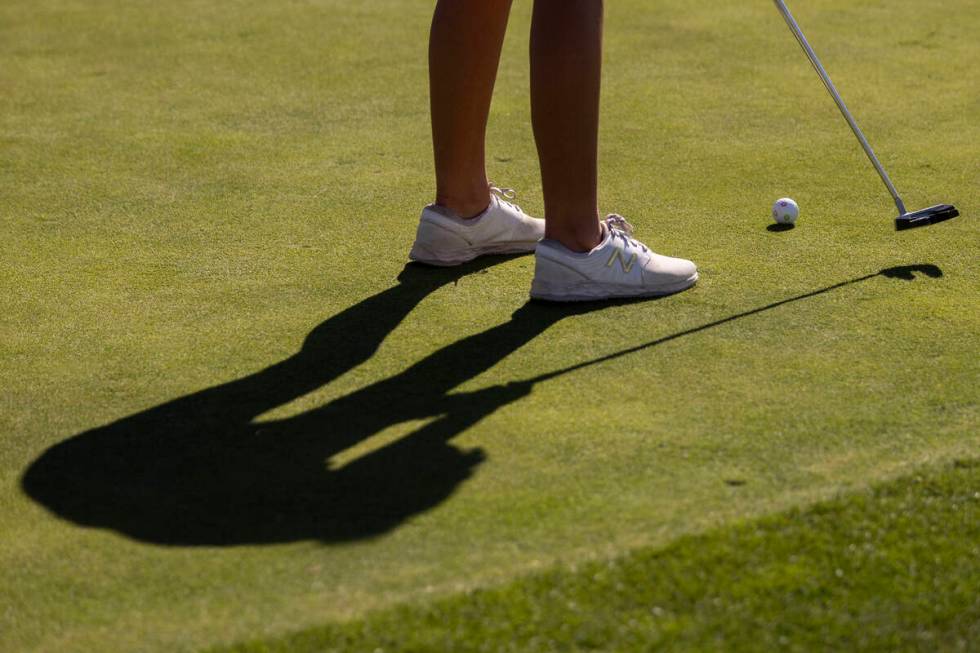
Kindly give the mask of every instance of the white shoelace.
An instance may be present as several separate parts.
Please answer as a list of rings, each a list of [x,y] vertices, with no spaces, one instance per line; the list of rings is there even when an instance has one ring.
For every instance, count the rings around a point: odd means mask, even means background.
[[[489,189],[492,194],[496,195],[499,200],[523,214],[521,207],[508,200],[512,200],[516,199],[517,194],[514,188],[504,188],[498,187],[491,181],[489,184]]]
[[[627,243],[642,249],[643,252],[647,252],[648,248],[640,242],[632,238],[634,228],[624,217],[618,214],[609,214],[603,221],[613,237],[620,237]]]

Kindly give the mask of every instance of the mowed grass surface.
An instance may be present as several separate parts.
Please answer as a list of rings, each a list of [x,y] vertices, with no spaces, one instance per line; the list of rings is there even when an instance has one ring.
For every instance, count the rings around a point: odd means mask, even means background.
[[[926,650],[967,651],[975,649],[980,630],[980,464],[960,460],[950,469],[934,469],[855,495],[751,523],[726,527],[704,535],[684,538],[662,550],[639,550],[621,558],[535,575],[497,589],[477,591],[429,605],[400,607],[340,626],[333,625],[266,642],[253,642],[222,650],[255,653],[359,650],[447,651],[664,650],[915,651]]]
[[[694,291],[659,301],[572,310],[524,305],[533,263],[527,256],[448,272],[408,270],[399,284],[419,208],[431,198],[425,56],[431,2],[4,2],[0,14],[0,650],[183,650],[277,635],[504,582],[541,569],[578,565],[806,504],[974,452],[978,444],[978,238],[979,46],[980,8],[974,2],[816,2],[796,9],[798,18],[912,207],[953,201],[965,217],[932,229],[892,233],[893,206],[770,3],[616,2],[608,7],[601,160],[602,209],[626,214],[649,245],[699,262],[703,278]],[[530,3],[517,3],[498,82],[488,146],[491,178],[520,190],[525,209],[541,214],[540,188],[528,120],[526,38]],[[799,200],[804,215],[793,232],[767,232],[771,201],[787,194]],[[646,344],[650,347],[556,376],[552,372]]]

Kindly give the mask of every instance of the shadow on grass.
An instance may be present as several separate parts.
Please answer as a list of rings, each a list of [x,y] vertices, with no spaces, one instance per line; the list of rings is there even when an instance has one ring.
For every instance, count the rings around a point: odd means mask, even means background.
[[[333,316],[312,331],[297,354],[247,377],[196,392],[69,438],[45,451],[26,471],[21,481],[24,492],[58,516],[80,525],[110,529],[144,542],[185,546],[217,546],[314,540],[340,542],[379,536],[447,499],[485,458],[481,449],[465,451],[450,444],[453,438],[502,407],[527,395],[536,383],[876,277],[912,280],[918,272],[937,279],[943,272],[933,264],[890,268],[740,313],[611,354],[528,379],[458,394],[451,391],[494,365],[562,319],[610,306],[602,303],[559,305],[530,302],[519,308],[507,322],[444,347],[405,370],[300,415],[279,420],[256,422],[256,417],[319,388],[371,357],[384,339],[421,300],[439,288],[502,260],[490,257],[458,268],[438,269],[408,264],[396,285]],[[335,469],[325,461],[392,426],[419,419],[430,421],[407,435]]]
[[[795,228],[795,224],[774,223],[769,225],[766,227],[767,231],[772,232],[781,232],[790,231]]]

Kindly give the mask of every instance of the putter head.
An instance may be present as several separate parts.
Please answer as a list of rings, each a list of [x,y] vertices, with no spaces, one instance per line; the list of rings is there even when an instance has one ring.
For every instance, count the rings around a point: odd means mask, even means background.
[[[958,210],[952,205],[948,204],[941,204],[917,211],[903,214],[895,219],[895,226],[897,231],[926,226],[948,220],[957,217],[959,214]]]

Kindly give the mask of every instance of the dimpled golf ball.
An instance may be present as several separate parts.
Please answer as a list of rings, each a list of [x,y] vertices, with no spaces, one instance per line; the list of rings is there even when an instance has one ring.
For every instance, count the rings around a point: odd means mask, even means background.
[[[774,203],[772,210],[772,216],[776,223],[780,224],[791,225],[795,223],[799,215],[799,208],[796,202],[790,198],[781,198]]]

